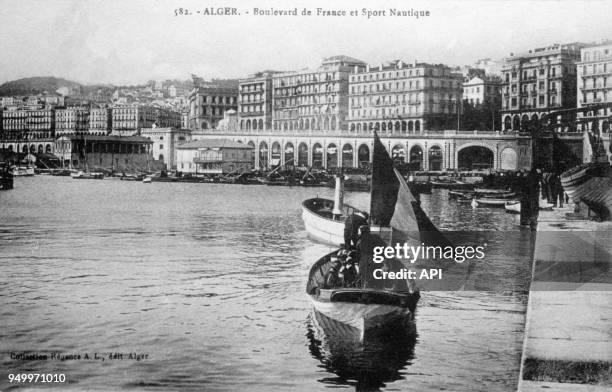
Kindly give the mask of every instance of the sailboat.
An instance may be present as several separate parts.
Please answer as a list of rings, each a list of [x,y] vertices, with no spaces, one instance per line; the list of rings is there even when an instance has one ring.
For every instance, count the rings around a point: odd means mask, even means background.
[[[383,264],[373,264],[373,249],[378,246],[392,246],[398,243],[433,243],[442,244],[447,242],[427,217],[401,175],[393,166],[393,162],[375,132],[370,214],[371,224],[368,231],[362,232],[357,253],[358,264],[351,267],[358,272],[352,281],[339,281],[332,279],[340,267],[349,269],[350,252],[342,248],[328,254],[315,262],[310,271],[306,289],[315,310],[336,323],[339,329],[350,331],[362,341],[369,336],[396,330],[410,330],[409,326],[414,325],[414,316],[420,293],[414,284],[414,280],[400,279],[381,279],[381,271],[401,273],[404,268],[402,262],[394,258],[385,260]]]

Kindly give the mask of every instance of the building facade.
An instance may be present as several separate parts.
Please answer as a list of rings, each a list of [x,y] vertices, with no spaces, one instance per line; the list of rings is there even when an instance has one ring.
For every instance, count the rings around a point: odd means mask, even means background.
[[[89,108],[83,107],[70,107],[68,108],[55,110],[55,123],[56,134],[57,136],[69,134],[78,135],[84,134],[89,132],[89,117],[90,115]]]
[[[151,140],[153,143],[151,147],[152,156],[157,160],[165,163],[167,170],[176,170],[177,164],[176,147],[191,140],[191,131],[187,129],[168,128],[156,127],[154,128],[146,128],[141,130],[141,136],[145,137]]]
[[[3,147],[11,151],[36,154],[37,153],[53,153],[53,143],[55,136],[55,110],[48,108],[42,108],[38,107],[33,109],[22,108],[14,110],[2,110],[2,125],[0,133],[0,141]]]
[[[359,71],[365,69],[366,64],[359,60],[346,56],[333,56],[323,60],[321,66],[314,70],[286,73],[273,76],[273,108],[272,127],[273,131],[316,130],[348,130],[349,104],[348,96],[349,86],[349,75],[356,70]]]
[[[239,80],[238,112],[240,119],[240,129],[246,131],[268,130],[272,128],[272,98],[273,94],[272,83],[272,76],[279,72],[269,71],[265,71],[253,75],[248,78]]]
[[[563,109],[576,107],[576,64],[580,59],[580,50],[585,45],[578,43],[560,45],[558,44],[546,47],[537,48],[524,53],[511,56],[505,59],[502,69],[502,107],[501,116],[504,130],[529,131],[544,114]],[[572,113],[558,119],[566,131],[574,126],[575,117]]]
[[[595,105],[612,102],[612,40],[598,44],[590,45],[581,49],[581,59],[577,66],[578,77],[577,102],[579,108],[587,109],[578,113],[578,120],[582,127],[580,128],[606,133],[610,132],[612,120],[612,108],[606,108],[587,110]]]
[[[118,136],[132,136],[137,135],[141,128],[151,128],[157,119],[157,113],[156,108],[150,106],[133,104],[131,105],[118,105],[112,108],[111,121],[111,134]]]
[[[253,147],[249,145],[226,139],[201,139],[203,140],[194,141],[177,146],[177,159],[178,165],[177,170],[185,173],[200,174],[226,174],[234,172],[243,172],[253,169],[254,165]]]
[[[419,63],[408,65],[401,61],[395,61],[388,64],[357,70],[350,75],[349,108],[349,116],[350,132],[361,133],[369,133],[376,129],[381,135],[388,133],[421,133],[424,129],[437,130],[455,128],[460,105],[463,78],[461,74],[452,72],[448,66]]]
[[[124,137],[116,136],[98,136],[64,135],[55,140],[55,153],[65,166],[81,170],[98,170],[102,169],[116,172],[151,171],[163,168],[163,164],[155,161],[151,153],[153,143],[150,139],[139,136]]]
[[[238,85],[236,88],[228,87],[223,87],[211,84],[203,86],[196,87],[189,96],[189,127],[192,131],[211,130],[217,127],[218,123],[223,117],[224,113],[229,110],[238,110]]]
[[[110,132],[111,126],[111,108],[102,107],[100,108],[91,108],[89,114],[89,125],[88,130],[89,134],[101,136],[106,135]]]

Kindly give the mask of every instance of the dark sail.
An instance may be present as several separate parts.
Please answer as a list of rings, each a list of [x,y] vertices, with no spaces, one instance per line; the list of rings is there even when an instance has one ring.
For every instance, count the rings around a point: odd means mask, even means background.
[[[373,165],[371,191],[371,199],[370,214],[372,224],[378,226],[389,226],[394,212],[398,194],[399,186],[399,182],[394,172],[393,162],[384,146],[375,131],[374,136]]]
[[[371,210],[372,224],[378,226],[389,226],[393,228],[393,242],[406,242],[410,240],[419,240],[429,245],[450,245],[449,241],[440,233],[422,209],[419,201],[415,198],[401,174],[393,166],[393,161],[376,133],[374,133],[374,148],[372,182],[371,203]]]

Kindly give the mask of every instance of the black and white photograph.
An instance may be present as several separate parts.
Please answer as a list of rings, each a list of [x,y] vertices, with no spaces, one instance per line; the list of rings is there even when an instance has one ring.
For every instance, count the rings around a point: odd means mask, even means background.
[[[601,0],[416,0],[249,0],[207,2],[199,0],[0,0],[0,391],[232,391],[612,392],[612,2]]]

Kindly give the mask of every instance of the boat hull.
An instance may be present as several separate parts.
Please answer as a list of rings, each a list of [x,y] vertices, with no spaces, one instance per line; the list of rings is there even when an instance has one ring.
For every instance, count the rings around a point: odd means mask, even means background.
[[[343,331],[343,334],[354,336],[356,340],[362,341],[366,336],[382,334],[397,330],[404,330],[414,324],[414,314],[406,307],[400,307],[392,305],[321,301],[315,296],[311,296],[311,301],[315,310],[334,322],[336,325],[336,329]]]
[[[494,198],[490,197],[492,198],[478,198],[474,199],[478,205],[487,206],[492,206],[499,207],[503,206],[507,203],[511,202],[515,202],[517,200],[512,200],[500,198]]]
[[[320,210],[315,209],[317,205],[326,205],[333,206],[333,200],[318,198],[304,200],[302,204],[302,218],[309,237],[316,241],[330,245],[337,246],[344,243],[344,229],[346,217],[351,213],[360,211],[349,205],[344,206],[343,214],[334,219],[331,218],[330,214],[323,215]]]
[[[566,172],[561,175],[561,182],[565,192],[575,202],[583,202],[599,215],[603,219],[608,220],[611,218],[612,206],[612,168],[606,164],[587,164],[578,167]]]

